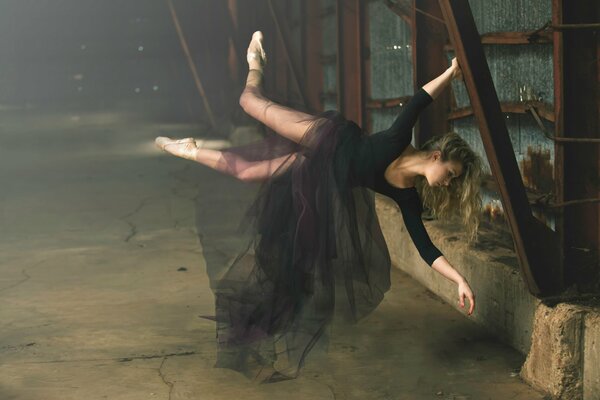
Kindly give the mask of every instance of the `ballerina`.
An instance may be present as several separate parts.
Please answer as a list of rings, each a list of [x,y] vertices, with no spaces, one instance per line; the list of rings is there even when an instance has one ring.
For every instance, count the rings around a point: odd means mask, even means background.
[[[456,284],[461,308],[469,300],[468,316],[474,312],[475,297],[468,283],[430,240],[421,218],[424,204],[440,219],[459,214],[464,224],[468,243],[477,237],[481,199],[479,192],[482,161],[459,135],[453,132],[434,136],[417,149],[411,145],[412,129],[420,113],[454,79],[461,79],[461,71],[455,58],[447,70],[417,91],[388,129],[369,135],[334,109],[312,115],[275,103],[264,96],[261,89],[266,57],[262,44],[263,34],[259,30],[253,34],[247,51],[248,77],[239,101],[244,111],[278,133],[247,145],[218,150],[201,148],[193,138],[177,139],[156,137],[157,146],[173,155],[194,161],[247,182],[258,182],[262,185],[246,214],[245,221],[252,233],[250,245],[255,252],[243,251],[229,267],[222,279],[215,286],[218,354],[216,367],[232,368],[262,382],[273,382],[297,377],[308,353],[326,332],[335,315],[355,323],[375,309],[390,286],[390,257],[375,211],[374,192],[393,198],[399,207],[407,230],[422,259],[432,268]]]

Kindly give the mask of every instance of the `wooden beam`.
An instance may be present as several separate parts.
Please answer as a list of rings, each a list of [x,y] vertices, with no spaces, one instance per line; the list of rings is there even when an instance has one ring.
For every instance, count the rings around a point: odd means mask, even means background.
[[[506,102],[500,103],[501,111],[504,113],[511,113],[524,114],[528,113],[530,107],[535,107],[535,108],[541,117],[551,122],[555,122],[554,110],[544,103],[537,101],[529,101],[527,102]],[[463,107],[452,110],[448,115],[448,119],[451,120],[458,119],[473,115],[473,108],[469,106],[470,107]]]
[[[410,100],[411,96],[404,96],[399,98],[385,99],[381,100],[375,99],[368,100],[366,103],[366,109],[382,109],[396,107],[401,106],[406,103]]]
[[[203,101],[203,104],[211,126],[215,131],[217,128],[214,116],[210,104],[205,92],[204,87],[198,73],[197,68],[191,56],[187,42],[179,21],[176,11],[172,3],[172,0],[167,0],[167,4],[169,8],[174,25],[183,51],[194,80],[195,85]]]
[[[522,32],[502,32],[488,33],[481,35],[481,40],[482,44],[501,44],[505,45],[520,44],[545,43],[552,43],[552,35],[548,32],[543,32],[535,33],[532,31],[526,31]]]
[[[521,32],[499,32],[489,33],[481,35],[481,44],[498,45],[519,45],[537,43],[552,43],[553,41],[551,32],[543,31],[538,32],[534,31],[525,31]],[[444,48],[445,51],[453,50],[453,46],[450,44],[446,44]]]
[[[497,181],[506,217],[511,230],[523,277],[531,293],[537,296],[555,294],[563,288],[557,237],[551,229],[533,216],[501,109],[481,42],[469,4],[467,0],[439,0],[449,34],[464,75],[464,80],[479,127],[483,143],[493,175]]]

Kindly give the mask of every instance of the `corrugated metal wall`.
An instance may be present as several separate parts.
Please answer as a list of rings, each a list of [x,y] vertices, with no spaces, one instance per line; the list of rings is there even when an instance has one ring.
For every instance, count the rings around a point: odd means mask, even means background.
[[[383,0],[377,0],[369,3],[367,9],[370,43],[370,69],[371,82],[366,82],[370,87],[372,100],[382,100],[396,98],[413,95],[413,90],[412,35],[410,26],[395,14],[385,5]],[[370,110],[371,126],[371,132],[375,133],[389,127],[402,109],[398,106]]]

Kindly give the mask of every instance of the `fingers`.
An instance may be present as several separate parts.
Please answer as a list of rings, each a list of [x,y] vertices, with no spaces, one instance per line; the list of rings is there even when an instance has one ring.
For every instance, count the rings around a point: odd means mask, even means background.
[[[454,70],[453,78],[455,79],[462,80],[462,70],[460,66],[456,57],[454,57],[451,62],[452,66],[452,67]]]
[[[473,312],[475,304],[474,300],[474,296],[472,295],[470,296],[469,297],[470,306],[469,310],[468,315],[471,315]]]
[[[452,67],[459,68],[460,68],[458,64],[458,61],[456,57],[454,57],[451,62]]]
[[[472,314],[475,306],[474,295],[470,294],[467,294],[463,292],[459,296],[459,304],[461,308],[464,308],[465,304],[464,299],[465,301],[465,297],[468,298],[470,304],[469,309],[467,314],[470,315]]]

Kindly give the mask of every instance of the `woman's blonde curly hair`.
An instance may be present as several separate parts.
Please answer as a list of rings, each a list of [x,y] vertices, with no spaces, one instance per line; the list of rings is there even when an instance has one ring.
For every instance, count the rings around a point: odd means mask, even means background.
[[[461,163],[463,170],[462,175],[450,180],[449,186],[429,186],[425,176],[418,176],[415,184],[425,207],[431,210],[433,216],[440,219],[449,219],[454,216],[460,217],[466,229],[468,243],[470,243],[477,239],[482,202],[480,191],[482,175],[482,160],[471,148],[468,143],[455,132],[451,132],[441,135],[437,135],[428,140],[420,147],[420,151],[425,151],[427,155],[436,150],[441,151],[441,161],[453,161]]]

